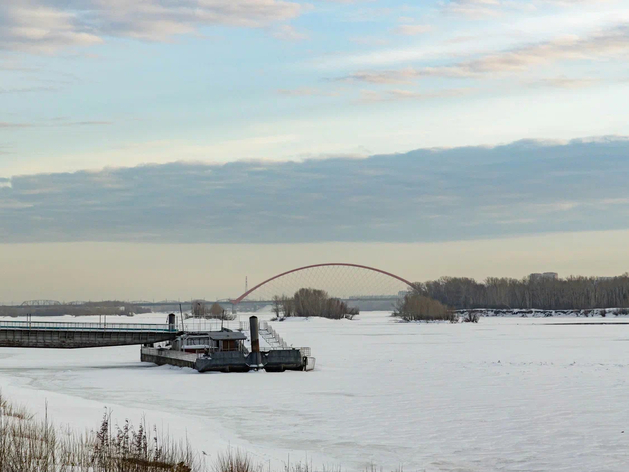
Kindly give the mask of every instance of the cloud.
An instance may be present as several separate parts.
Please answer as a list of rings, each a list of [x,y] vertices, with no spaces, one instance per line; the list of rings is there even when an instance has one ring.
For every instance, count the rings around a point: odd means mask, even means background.
[[[465,88],[458,88],[456,89],[451,89],[431,90],[423,92],[401,89],[394,89],[383,92],[368,90],[361,91],[360,101],[365,102],[385,102],[411,100],[426,100],[440,98],[458,97],[468,94],[472,90]]]
[[[278,92],[281,95],[292,97],[317,96],[338,96],[341,94],[339,92],[322,90],[317,88],[303,87],[302,88],[292,89],[279,89]]]
[[[106,37],[127,37],[155,41],[165,41],[177,35],[193,33],[201,26],[216,25],[251,28],[258,28],[297,17],[306,7],[295,2],[280,0],[147,0],[137,1],[115,0],[33,0],[28,2],[4,2],[0,4],[0,49],[40,53],[52,53],[61,48],[72,46],[88,46],[103,42]]]
[[[299,31],[290,25],[282,25],[275,30],[271,35],[277,39],[288,41],[300,41],[308,39],[309,36],[305,33]]]
[[[449,0],[443,6],[443,11],[448,14],[461,15],[473,19],[483,19],[500,16],[507,12],[534,11],[540,7],[551,5],[567,8],[577,7],[586,5],[609,4],[614,3],[618,0],[522,0],[518,1],[512,0]]]
[[[31,86],[29,87],[24,87],[4,88],[0,87],[0,94],[24,93],[37,92],[54,92],[59,90],[59,88],[50,86]]]
[[[290,162],[234,162],[222,165],[179,163],[65,173],[17,176],[0,180],[0,242],[103,241],[273,243],[339,241],[377,241],[400,242],[454,240],[561,231],[629,229],[629,188],[625,185],[629,174],[629,140],[607,138],[563,144],[523,141],[496,147],[470,147],[438,150],[425,149],[397,155],[383,155],[360,159],[336,158]]]
[[[115,124],[111,121],[78,121],[76,122],[62,122],[53,126],[95,126],[110,125]]]
[[[534,87],[548,87],[570,89],[586,88],[601,83],[603,79],[595,78],[572,78],[563,76],[557,77],[543,78],[530,82],[529,84]]]
[[[466,16],[472,18],[481,18],[498,16],[503,2],[499,0],[450,0],[445,5],[444,9],[446,13]]]
[[[0,49],[50,53],[61,47],[78,45],[83,46],[92,45],[102,42],[101,38],[80,24],[77,14],[40,3],[14,2],[0,4]]]
[[[400,25],[393,29],[393,32],[396,34],[408,36],[414,36],[427,33],[433,29],[430,25],[416,24],[404,24]]]
[[[61,127],[84,126],[105,126],[114,124],[110,121],[68,121],[64,119],[58,120],[51,120],[47,122],[30,122],[26,123],[14,122],[0,122],[0,129],[5,128],[5,129],[16,128],[47,127]]]
[[[332,3],[349,4],[368,3],[372,3],[378,1],[376,0],[316,0],[320,2]]]
[[[410,68],[395,70],[371,71],[361,71],[336,79],[342,81],[352,81],[365,82],[375,84],[408,84],[421,77],[420,72],[416,69],[408,67]]]
[[[597,61],[625,57],[629,52],[629,24],[622,24],[585,37],[567,36],[499,52],[482,55],[475,59],[444,65],[417,67],[409,67],[404,69],[392,70],[360,71],[341,78],[339,80],[359,81],[378,84],[410,83],[414,80],[427,77],[469,78],[521,72],[540,66],[565,61]]]
[[[390,40],[386,38],[377,37],[369,36],[356,36],[348,38],[350,42],[361,45],[374,46],[381,46],[389,44]]]
[[[0,129],[19,128],[23,128],[32,127],[33,125],[34,124],[26,123],[6,122],[0,122]]]

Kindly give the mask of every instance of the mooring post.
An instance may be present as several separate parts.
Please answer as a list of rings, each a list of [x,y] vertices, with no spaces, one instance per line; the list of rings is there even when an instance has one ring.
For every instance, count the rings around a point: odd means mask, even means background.
[[[260,354],[259,331],[259,327],[258,318],[255,316],[250,316],[250,325],[251,347],[251,351],[253,355],[253,361],[254,366],[260,367],[262,363],[261,352]]]

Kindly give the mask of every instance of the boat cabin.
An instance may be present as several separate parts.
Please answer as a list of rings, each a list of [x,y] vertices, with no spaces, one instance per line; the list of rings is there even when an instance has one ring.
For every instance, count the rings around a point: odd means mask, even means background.
[[[244,333],[237,331],[230,331],[224,330],[222,331],[210,332],[186,333],[173,342],[173,349],[191,353],[209,353],[225,351],[243,351],[244,346],[243,343],[247,338]]]

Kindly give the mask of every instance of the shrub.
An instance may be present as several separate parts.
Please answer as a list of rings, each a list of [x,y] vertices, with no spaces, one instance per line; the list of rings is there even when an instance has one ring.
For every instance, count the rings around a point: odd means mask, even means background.
[[[467,312],[463,319],[463,322],[468,323],[478,323],[480,318],[479,314],[475,312]]]
[[[392,316],[397,317],[405,321],[445,321],[456,322],[458,319],[454,311],[436,300],[432,299],[417,292],[413,292],[405,295],[403,299],[398,302]]]
[[[274,311],[278,320],[293,316],[300,317],[322,317],[332,319],[353,319],[359,312],[358,308],[350,307],[342,300],[335,298],[330,298],[326,291],[309,288],[302,288],[297,291],[292,298],[282,297],[278,297],[274,298]]]

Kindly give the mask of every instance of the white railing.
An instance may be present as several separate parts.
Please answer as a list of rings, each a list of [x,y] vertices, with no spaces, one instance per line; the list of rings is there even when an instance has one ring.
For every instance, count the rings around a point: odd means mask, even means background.
[[[197,358],[201,357],[203,354],[188,353],[186,352],[168,349],[162,349],[146,347],[142,347],[140,351],[144,354],[164,357],[195,362]]]
[[[212,319],[189,318],[183,321],[183,331],[202,332],[217,331],[221,331],[223,328],[235,331],[247,331],[249,328],[249,323],[236,321],[223,321]]]
[[[284,340],[266,321],[262,321],[260,328],[260,333],[267,342],[270,345],[271,349],[284,349],[289,348],[288,344]],[[269,340],[265,335],[265,331],[271,339]],[[277,346],[271,345],[273,344],[277,344]]]
[[[123,323],[91,323],[57,322],[9,321],[0,320],[0,329],[11,329],[52,330],[94,331],[115,331],[119,332],[124,331],[161,332],[173,332],[178,330],[166,324]]]

